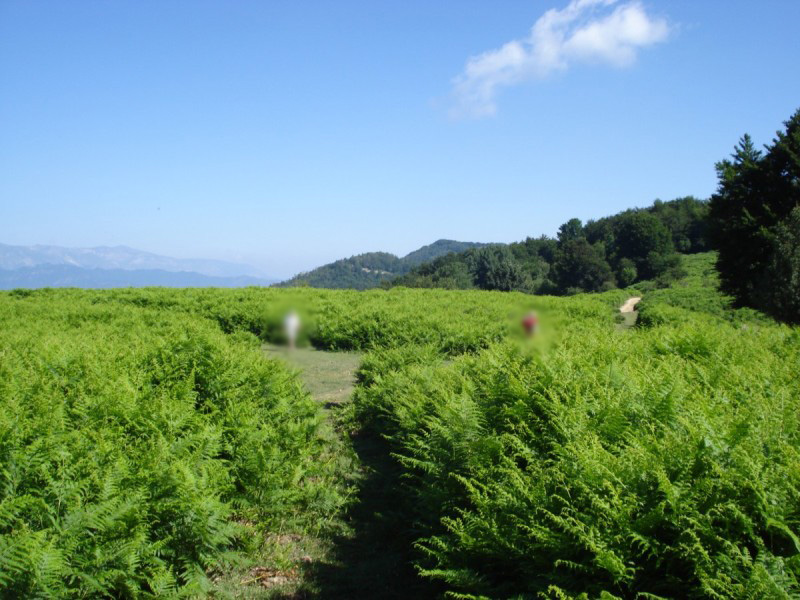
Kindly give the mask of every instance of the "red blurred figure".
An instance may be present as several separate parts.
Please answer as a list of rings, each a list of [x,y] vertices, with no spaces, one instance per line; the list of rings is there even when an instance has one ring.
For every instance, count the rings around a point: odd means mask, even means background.
[[[539,322],[538,317],[536,313],[532,311],[525,316],[522,320],[522,325],[524,329],[527,336],[531,337],[536,334],[538,330]]]

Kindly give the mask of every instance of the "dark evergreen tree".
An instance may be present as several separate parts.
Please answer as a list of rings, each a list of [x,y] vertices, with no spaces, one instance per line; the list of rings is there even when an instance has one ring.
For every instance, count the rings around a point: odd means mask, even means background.
[[[756,149],[749,135],[745,135],[736,147],[731,160],[724,160],[716,165],[719,182],[718,192],[711,199],[710,213],[711,233],[714,246],[719,252],[717,265],[720,275],[722,289],[736,298],[742,304],[752,303],[755,287],[760,278],[760,272],[768,261],[773,238],[762,225],[764,218],[761,192],[765,187],[764,174],[761,168],[762,153]]]
[[[775,284],[757,289],[756,299],[759,306],[771,306],[773,315],[783,320],[791,322],[800,322],[800,206],[796,206],[792,211],[787,219],[779,223],[775,228],[776,246],[769,265],[766,271],[766,279]]]
[[[745,135],[739,142],[732,157],[717,164],[718,190],[711,200],[709,217],[712,241],[719,254],[717,265],[723,290],[734,296],[738,304],[752,306],[787,321],[800,322],[800,300],[790,294],[799,275],[800,266],[794,258],[796,240],[800,237],[799,223],[793,212],[800,204],[800,109],[785,124],[785,131],[779,132],[764,154],[756,149],[749,136]]]

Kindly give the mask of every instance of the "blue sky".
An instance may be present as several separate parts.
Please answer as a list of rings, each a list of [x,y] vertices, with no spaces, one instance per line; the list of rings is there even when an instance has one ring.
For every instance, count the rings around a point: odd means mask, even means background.
[[[343,256],[379,249],[403,254],[439,238],[508,242],[554,232],[572,216],[585,220],[685,195],[709,196],[716,186],[714,163],[729,154],[743,132],[766,144],[800,103],[800,3],[795,0],[737,1],[526,0],[436,2],[409,0],[372,2],[326,1],[98,1],[0,1],[0,243],[76,246],[125,245],[178,257],[222,258],[249,262],[280,278]]]

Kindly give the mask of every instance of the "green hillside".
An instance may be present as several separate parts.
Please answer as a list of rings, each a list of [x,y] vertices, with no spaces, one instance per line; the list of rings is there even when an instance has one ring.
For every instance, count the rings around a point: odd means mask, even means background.
[[[327,264],[308,272],[299,274],[289,280],[278,285],[282,287],[304,286],[318,288],[363,290],[378,287],[384,282],[407,272],[413,267],[425,262],[450,253],[462,252],[468,249],[484,246],[484,244],[472,242],[462,242],[442,239],[418,249],[401,258],[387,252],[372,252],[354,256]]]
[[[473,242],[461,242],[452,240],[440,239],[433,243],[422,247],[414,251],[403,257],[402,261],[406,267],[412,267],[434,259],[438,257],[447,255],[451,253],[460,253],[472,248],[480,248],[488,244]]]
[[[657,282],[648,281],[638,284],[634,287],[642,293],[643,299],[637,306],[642,324],[662,323],[671,319],[682,318],[681,313],[674,311],[679,309],[703,313],[715,318],[735,323],[763,322],[772,322],[772,319],[758,311],[745,307],[735,308],[734,299],[720,290],[720,277],[715,265],[719,256],[714,251],[681,256],[680,270],[683,276],[666,287],[660,287]]]
[[[622,288],[640,281],[655,279],[663,286],[679,276],[680,253],[694,253],[708,250],[707,233],[708,202],[686,196],[669,202],[655,201],[651,207],[627,210],[614,215],[585,223],[574,217],[561,226],[555,239],[544,236],[506,245],[497,244],[442,256],[421,264],[391,282],[395,286],[458,289],[478,289],[564,295]]]

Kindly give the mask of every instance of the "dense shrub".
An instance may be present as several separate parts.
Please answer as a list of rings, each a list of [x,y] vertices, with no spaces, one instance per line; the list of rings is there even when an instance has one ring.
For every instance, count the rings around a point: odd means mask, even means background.
[[[377,379],[367,379],[356,397],[359,412],[378,417],[407,475],[402,489],[411,496],[409,520],[418,531],[418,565],[423,575],[444,582],[453,597],[534,598],[620,597],[787,598],[800,593],[800,380],[800,335],[789,328],[757,326],[742,330],[698,313],[667,306],[685,317],[674,326],[654,327],[630,334],[609,335],[607,326],[580,320],[548,351],[509,341],[448,365],[410,361]]]
[[[243,528],[238,522],[257,522],[266,530],[304,514],[313,521],[337,502],[330,472],[318,458],[324,450],[317,432],[321,417],[318,408],[284,367],[262,358],[257,340],[244,334],[228,340],[213,324],[160,310],[77,302],[61,293],[26,297],[19,294],[0,296],[0,594],[7,597],[124,596],[203,595],[209,588],[208,574],[225,563]]]
[[[730,300],[717,291],[712,254],[683,259],[686,276],[668,288],[646,291],[637,328],[615,332],[614,313],[635,288],[567,298],[533,297],[517,293],[393,289],[368,292],[270,289],[210,290],[14,291],[0,296],[0,593],[9,596],[201,596],[209,593],[209,578],[231,558],[246,526],[274,530],[293,520],[323,524],[341,507],[340,482],[319,434],[320,412],[292,375],[260,354],[261,341],[279,339],[282,317],[290,307],[301,312],[308,341],[322,348],[365,350],[348,426],[385,440],[395,465],[384,474],[389,481],[395,540],[413,539],[418,572],[460,598],[788,598],[800,594],[800,333],[752,311],[730,310]],[[521,336],[520,317],[533,308],[540,314],[541,330],[532,341]]]

